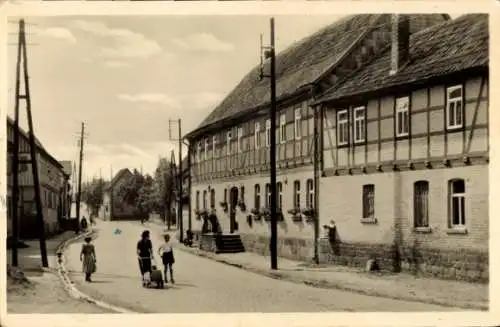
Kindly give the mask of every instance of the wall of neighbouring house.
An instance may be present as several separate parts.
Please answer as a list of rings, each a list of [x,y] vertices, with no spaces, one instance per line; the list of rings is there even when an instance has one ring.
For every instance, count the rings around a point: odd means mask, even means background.
[[[375,257],[381,262],[383,267],[390,269],[393,264],[400,263],[402,269],[425,275],[472,281],[488,281],[488,249],[489,229],[488,192],[489,175],[488,154],[488,107],[487,80],[481,85],[482,77],[463,80],[465,116],[465,128],[450,132],[445,127],[445,85],[437,85],[411,91],[410,111],[411,137],[404,139],[394,140],[394,95],[368,101],[367,108],[367,143],[339,148],[337,140],[335,111],[330,109],[326,113],[324,139],[328,139],[332,147],[324,147],[324,168],[328,176],[320,180],[320,217],[324,221],[326,217],[335,220],[339,237],[335,250],[328,244],[322,246],[323,260],[362,267],[368,258]],[[454,179],[462,179],[465,183],[465,226],[458,227],[450,225],[450,191],[449,182]],[[428,199],[428,227],[418,227],[414,218],[415,185],[419,181],[425,181],[429,184]],[[374,219],[364,219],[363,214],[363,185],[374,184]],[[454,85],[458,81],[451,81],[449,86]],[[398,244],[397,252],[394,247],[394,242]]]
[[[219,203],[224,201],[224,189],[227,189],[228,199],[231,187],[237,187],[241,197],[241,187],[244,187],[244,201],[246,205],[245,213],[239,207],[235,207],[238,226],[237,233],[241,235],[246,250],[265,254],[269,254],[270,221],[263,217],[259,219],[251,214],[251,210],[255,208],[255,200],[254,188],[257,183],[260,187],[260,207],[266,207],[265,184],[269,182],[269,176],[265,173],[257,175],[240,177],[203,185],[196,185],[192,187],[191,198],[193,212],[197,209],[196,193],[200,193],[199,208],[203,210],[203,191],[207,191],[206,208],[210,208],[210,193],[207,186],[215,190],[215,206],[220,224],[224,233],[230,233],[229,205],[226,213]],[[295,259],[309,260],[312,256],[314,237],[314,225],[304,217],[299,221],[294,221],[288,211],[294,208],[294,181],[299,180],[301,184],[301,201],[304,205],[306,201],[305,187],[307,179],[312,179],[313,175],[310,167],[302,167],[278,172],[277,181],[282,183],[283,190],[281,195],[283,219],[278,224],[278,252],[280,256]],[[193,231],[201,231],[203,221],[193,213]]]

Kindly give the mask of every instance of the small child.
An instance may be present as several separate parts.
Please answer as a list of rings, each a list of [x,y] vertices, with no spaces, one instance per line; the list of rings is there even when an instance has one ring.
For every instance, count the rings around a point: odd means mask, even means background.
[[[150,281],[156,284],[157,288],[163,288],[163,281],[162,274],[160,270],[158,270],[156,265],[152,265],[152,270],[150,274]]]
[[[165,242],[159,247],[159,254],[162,259],[162,260],[164,267],[164,273],[165,283],[168,283],[167,272],[169,270],[170,274],[172,284],[174,284],[173,272],[173,268],[172,265],[173,265],[175,261],[174,259],[172,246],[170,242],[170,235],[165,233],[164,238]]]

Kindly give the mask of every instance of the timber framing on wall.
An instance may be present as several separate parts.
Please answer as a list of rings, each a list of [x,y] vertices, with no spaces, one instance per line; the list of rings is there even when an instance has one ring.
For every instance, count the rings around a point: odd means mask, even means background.
[[[323,132],[323,138],[331,138],[330,133],[335,137],[334,147],[326,148],[323,141],[323,151],[329,150],[335,152],[336,159],[331,167],[324,167],[324,176],[381,172],[444,168],[487,163],[488,159],[489,142],[474,150],[472,145],[478,130],[485,130],[487,136],[489,128],[488,115],[483,112],[482,119],[486,116],[486,121],[479,121],[480,111],[487,111],[488,97],[485,93],[487,86],[488,75],[476,73],[450,76],[446,79],[442,78],[434,83],[409,85],[387,92],[381,92],[379,96],[371,98],[360,95],[351,100],[331,101],[322,104],[325,111],[334,111],[335,127]],[[448,87],[460,86],[462,94],[462,126],[450,130],[447,125],[448,105],[447,101]],[[408,134],[403,136],[397,136],[396,131],[397,126],[396,99],[404,97],[408,99]],[[362,106],[365,102],[365,142],[354,143],[353,131],[354,124],[352,108]],[[338,111],[349,107],[349,143],[339,145],[338,134]],[[391,99],[393,113],[389,116],[381,114],[382,98]],[[392,119],[392,137],[386,138],[382,134],[382,122],[387,119]],[[442,118],[442,128],[438,130],[431,130],[433,113],[439,112]],[[415,140],[425,141],[422,145],[427,146],[420,156],[415,154],[420,152],[413,148],[418,145],[413,144]],[[363,144],[364,152],[363,164],[358,156],[354,156],[357,147]],[[388,142],[392,143],[391,157],[382,157],[383,149],[387,149]],[[369,145],[376,145],[377,151],[375,163],[373,156],[368,154]],[[436,152],[436,141],[436,137],[440,137],[442,141],[440,154]],[[431,97],[442,96],[443,101],[436,104],[431,103]],[[413,101],[417,95],[422,107],[413,108]],[[369,118],[368,109],[376,109],[376,118]],[[454,141],[453,150],[449,150],[452,136]],[[368,100],[377,105],[371,107],[367,105]],[[414,127],[419,126],[418,130],[423,132],[415,132]],[[461,143],[460,151],[454,148]],[[339,155],[344,157],[344,161],[339,161]],[[376,139],[373,139],[373,133],[376,129]],[[342,149],[346,149],[344,154],[338,152]],[[470,94],[472,87],[474,94]],[[437,92],[443,92],[440,96]],[[414,121],[418,115],[418,121]]]

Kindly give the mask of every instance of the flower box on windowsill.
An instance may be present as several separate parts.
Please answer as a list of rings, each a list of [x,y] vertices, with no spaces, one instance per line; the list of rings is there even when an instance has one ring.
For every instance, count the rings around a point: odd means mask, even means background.
[[[464,235],[468,233],[467,229],[464,227],[451,227],[453,228],[448,228],[446,232],[447,234],[454,235],[458,234],[459,235]]]
[[[302,219],[302,217],[301,213],[300,208],[295,208],[287,211],[287,213],[291,215],[292,221],[301,221]]]
[[[413,230],[414,233],[418,233],[423,234],[430,233],[432,232],[432,228],[430,227],[414,227]]]
[[[362,224],[376,224],[378,222],[376,218],[372,217],[368,218],[361,218],[360,221]]]
[[[253,208],[252,210],[251,208],[251,213],[253,216],[254,220],[261,220],[262,216],[260,210],[255,208]]]
[[[266,221],[271,221],[271,213],[270,209],[266,208],[262,211],[262,215]],[[283,219],[283,215],[280,209],[278,207],[277,212],[277,219],[278,221],[282,221]]]
[[[224,212],[227,212],[228,211],[228,207],[227,203],[222,201],[222,202],[219,203]]]
[[[307,221],[310,221],[314,219],[314,217],[315,213],[314,208],[308,207],[301,210],[302,215],[304,215]]]
[[[238,206],[242,212],[245,212],[246,211],[246,207],[245,203],[241,200],[240,200],[237,205],[238,205]]]

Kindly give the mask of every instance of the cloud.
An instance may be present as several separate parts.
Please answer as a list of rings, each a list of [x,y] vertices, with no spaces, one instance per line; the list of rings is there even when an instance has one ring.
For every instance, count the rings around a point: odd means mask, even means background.
[[[57,27],[47,27],[49,28],[44,28],[36,29],[35,32],[38,35],[64,40],[70,43],[75,44],[77,43],[75,36],[73,35],[71,31],[65,28]]]
[[[162,52],[162,48],[156,41],[149,39],[142,34],[123,28],[112,28],[100,22],[81,20],[76,20],[72,22],[73,29],[74,28],[84,32],[89,33],[102,38],[110,38],[113,40],[114,46],[106,46],[102,48],[100,54],[103,56],[110,58],[136,58],[147,59]]]
[[[117,68],[128,67],[131,65],[125,62],[119,61],[109,60],[104,63],[104,66],[110,68]]]
[[[178,38],[173,40],[173,43],[182,48],[186,50],[204,51],[215,52],[225,52],[234,50],[234,45],[230,43],[222,41],[217,38],[212,34],[206,33],[198,33],[189,35],[183,38]]]
[[[142,102],[162,104],[178,109],[182,108],[192,110],[209,109],[214,106],[220,101],[221,101],[224,95],[220,93],[212,92],[198,92],[200,93],[184,94],[178,94],[148,93],[134,94],[136,95],[128,94],[120,94],[117,96],[119,100],[131,102]]]
[[[142,102],[162,104],[177,108],[179,108],[180,104],[178,100],[174,97],[169,96],[165,94],[155,93],[142,93],[134,95],[128,94],[119,94],[117,98],[123,101],[134,102]]]

